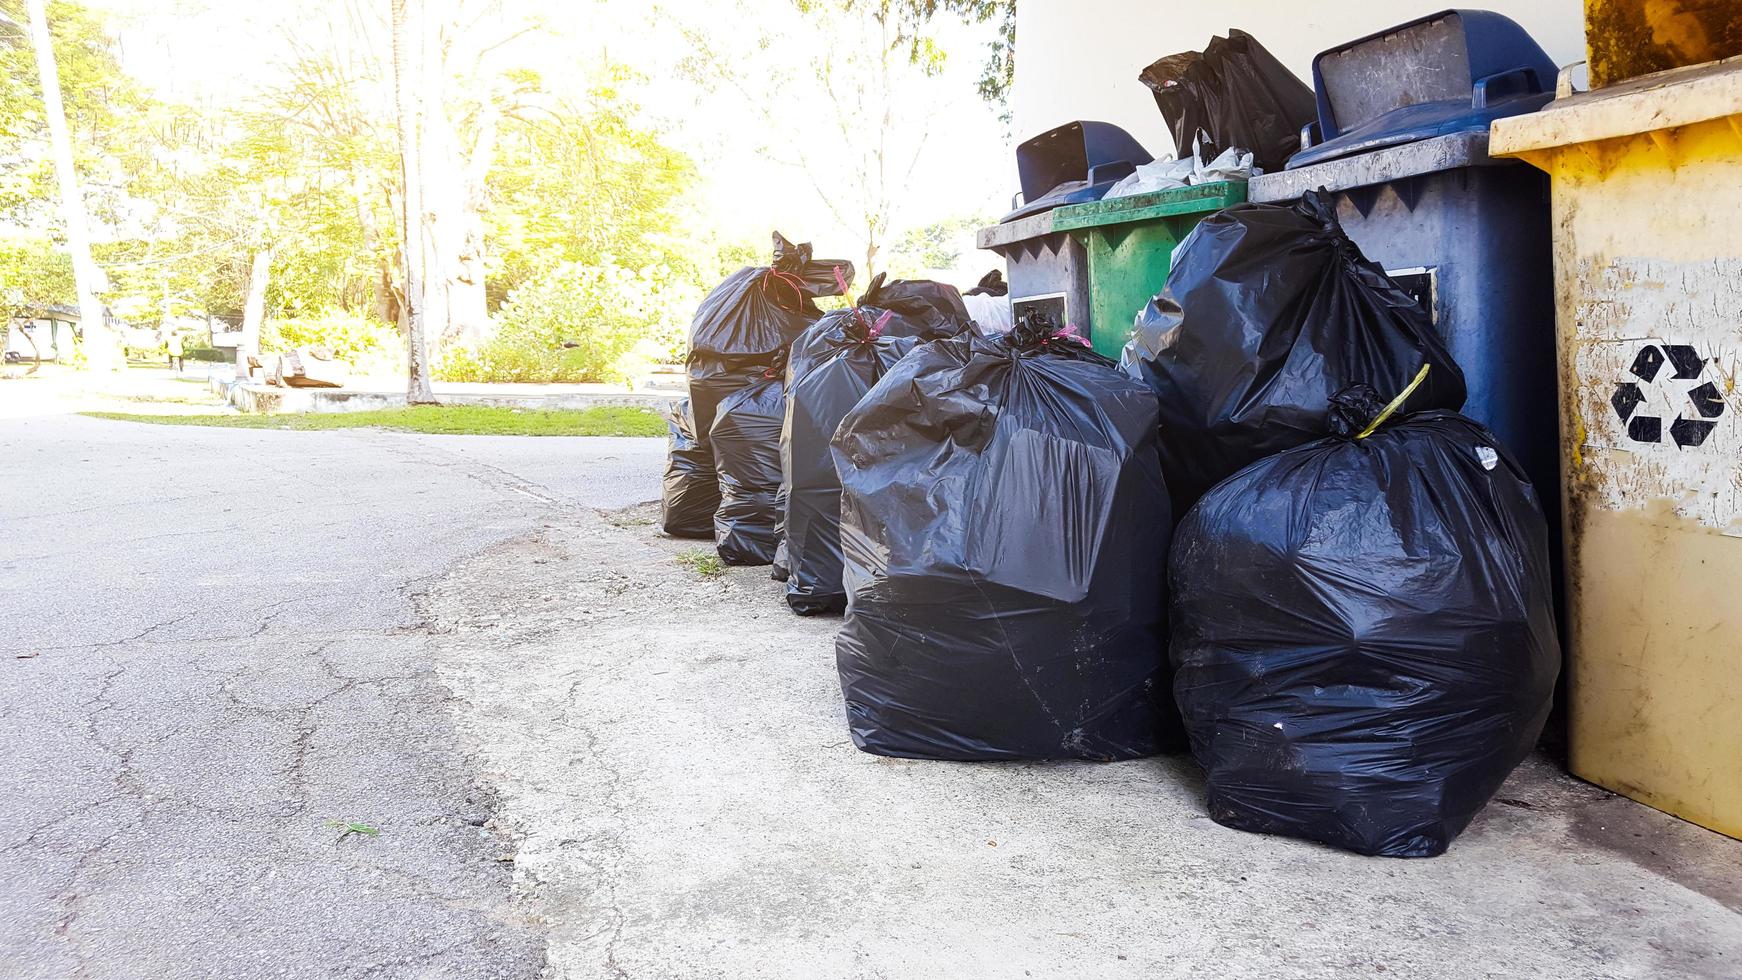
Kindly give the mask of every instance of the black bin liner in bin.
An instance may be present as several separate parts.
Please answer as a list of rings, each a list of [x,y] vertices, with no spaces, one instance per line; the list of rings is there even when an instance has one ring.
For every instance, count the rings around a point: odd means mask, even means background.
[[[1420,304],[1364,256],[1342,230],[1329,204],[1315,192],[1290,205],[1244,204],[1223,210],[1199,223],[1177,250],[1165,290],[1140,313],[1122,357],[1126,369],[1149,383],[1160,401],[1163,472],[1173,496],[1174,513],[1182,516],[1205,491],[1251,462],[1321,437],[1327,430],[1327,407],[1338,390],[1360,382],[1381,391],[1401,391],[1425,362],[1432,367],[1428,378],[1411,397],[1412,407],[1458,410],[1466,396],[1463,376]]]
[[[841,508],[849,606],[836,648],[851,737],[863,751],[889,756],[962,760],[1132,758],[1171,747],[1181,739],[1169,693],[1164,651],[1164,568],[1171,522],[1155,449],[1157,433],[1153,395],[1084,345],[1056,332],[1044,317],[1024,318],[1013,332],[993,338],[965,335],[921,345],[890,369],[843,421],[832,448],[843,485]]]
[[[1265,172],[1279,171],[1299,148],[1301,128],[1317,120],[1317,103],[1312,89],[1289,71],[1249,33],[1231,29],[1226,38],[1215,36],[1202,52],[1187,51],[1160,59],[1139,72],[1139,80],[1150,88],[1174,139],[1177,154],[1185,155],[1201,133],[1216,147],[1250,150],[1255,164]]]
[[[794,342],[788,367],[787,417],[782,437],[782,463],[789,493],[786,510],[787,602],[794,611],[806,615],[841,611],[846,606],[839,524],[841,486],[829,445],[842,419],[886,372],[918,343],[962,333],[971,321],[955,287],[927,281],[885,283],[881,274],[854,308],[828,313]]]
[[[775,561],[780,542],[785,498],[779,450],[786,403],[779,364],[721,401],[710,436],[722,500],[714,515],[715,547],[722,561],[730,565],[769,565]]]
[[[1377,398],[1364,385],[1340,394],[1333,436],[1254,463],[1207,494],[1178,527],[1170,565],[1173,600],[1171,653],[1178,699],[1196,758],[1206,771],[1210,815],[1231,828],[1309,838],[1365,854],[1412,857],[1441,854],[1533,747],[1549,713],[1560,655],[1553,614],[1546,525],[1536,495],[1518,464],[1482,425],[1452,412],[1426,411],[1381,426],[1364,440],[1353,436],[1370,424]]]
[[[661,503],[661,527],[667,535],[692,538],[712,538],[714,531],[714,513],[721,499],[713,460],[705,445],[695,438],[695,425],[689,399],[685,398],[668,407],[664,414],[668,430],[668,463],[663,481]]]

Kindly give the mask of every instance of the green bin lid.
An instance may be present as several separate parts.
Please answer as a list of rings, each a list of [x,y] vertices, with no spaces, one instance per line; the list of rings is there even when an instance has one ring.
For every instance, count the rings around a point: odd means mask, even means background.
[[[1053,211],[1053,231],[1070,230],[1191,214],[1214,212],[1246,200],[1248,187],[1245,181],[1218,181],[1127,196],[1059,208]]]

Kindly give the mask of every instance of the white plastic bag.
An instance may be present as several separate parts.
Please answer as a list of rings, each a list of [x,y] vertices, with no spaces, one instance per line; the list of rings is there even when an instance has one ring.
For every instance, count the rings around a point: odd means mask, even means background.
[[[1198,163],[1189,182],[1195,184],[1232,180],[1246,181],[1259,172],[1254,166],[1253,153],[1243,152],[1236,148],[1230,148],[1225,150],[1208,164]]]
[[[1233,180],[1246,180],[1260,172],[1253,166],[1253,154],[1234,148],[1226,149],[1206,165],[1201,158],[1201,143],[1194,141],[1192,156],[1183,159],[1157,161],[1140,166],[1131,174],[1114,185],[1103,198],[1108,199],[1211,182]]]
[[[1138,166],[1135,171],[1115,184],[1105,195],[1107,199],[1182,187],[1186,186],[1195,168],[1195,159],[1160,160]]]
[[[1002,296],[986,294],[964,294],[962,298],[973,321],[977,332],[984,337],[1007,332],[1013,328],[1014,320],[1008,296]]]

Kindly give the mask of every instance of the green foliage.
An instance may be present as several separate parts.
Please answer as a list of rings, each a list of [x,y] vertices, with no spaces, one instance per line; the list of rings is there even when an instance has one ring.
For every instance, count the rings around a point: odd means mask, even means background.
[[[429,434],[555,436],[611,436],[664,437],[666,424],[658,413],[639,408],[603,407],[575,410],[539,410],[476,406],[442,405],[354,412],[277,415],[226,414],[204,415],[87,412],[88,417],[130,422],[232,428],[314,431],[360,428],[373,428]]]
[[[480,351],[450,351],[438,369],[438,378],[454,381],[536,382],[617,382],[631,379],[635,361],[670,354],[681,347],[689,316],[700,291],[674,277],[668,268],[655,266],[636,270],[610,264],[598,266],[566,263],[512,291],[497,318],[497,334]],[[637,344],[648,341],[636,358]]]
[[[0,240],[0,324],[9,319],[22,316],[31,310],[52,305],[76,306],[77,300],[70,257],[46,239],[19,239],[15,240]]]
[[[112,220],[124,209],[126,174],[145,165],[148,155],[140,124],[146,98],[123,72],[102,17],[79,3],[49,0],[47,15],[76,165],[85,177],[87,204],[95,218]],[[35,56],[28,32],[28,17],[24,0],[0,0],[0,217],[20,227],[46,229],[59,223],[54,173],[47,151],[47,129]]]
[[[899,30],[896,43],[907,46],[912,63],[935,72],[944,55],[926,33],[927,25],[940,13],[954,14],[966,22],[979,24],[997,20],[998,36],[988,44],[988,55],[977,88],[984,100],[1005,106],[1014,80],[1016,33],[1016,0],[831,0],[844,9],[851,10],[870,5],[879,21],[896,23]],[[810,9],[830,0],[794,0],[801,9]]]
[[[702,270],[695,266],[699,250],[683,238],[678,228],[679,203],[697,177],[691,160],[635,121],[640,111],[622,89],[635,78],[621,67],[610,67],[580,100],[549,95],[535,72],[520,72],[522,107],[512,114],[503,129],[489,183],[493,206],[489,219],[492,300],[500,302],[509,292],[565,263],[636,268],[664,266],[676,277],[700,281]]]
[[[934,223],[908,232],[894,247],[890,265],[892,273],[901,277],[914,277],[936,270],[953,270],[960,264],[966,249],[971,249],[973,231],[993,222],[984,216],[959,216]]]
[[[713,551],[699,549],[681,553],[675,558],[681,564],[692,569],[700,575],[706,577],[713,577],[723,574],[725,570],[723,563],[717,553]]]
[[[402,286],[395,202],[401,184],[389,74],[367,5],[338,15],[312,8],[306,22],[278,37],[257,91],[208,106],[177,105],[147,91],[124,73],[102,6],[49,0],[49,15],[78,165],[92,217],[95,257],[113,284],[101,297],[116,314],[137,325],[242,313],[252,257],[268,247],[273,255],[262,344],[268,351],[300,345],[329,346],[361,373],[404,370],[395,291]],[[681,355],[688,318],[706,288],[741,265],[767,262],[767,244],[721,244],[693,230],[706,224],[687,212],[698,168],[642,110],[632,95],[645,80],[620,65],[581,70],[552,65],[549,79],[515,59],[514,70],[450,67],[461,83],[441,102],[463,156],[491,118],[501,120],[493,154],[466,163],[487,165],[482,207],[485,289],[498,331],[480,350],[453,350],[438,358],[443,379],[502,381],[620,381]],[[0,240],[0,307],[75,303],[69,264],[57,243],[58,208],[24,0],[0,0],[0,221],[30,237]],[[934,72],[945,56],[924,29],[939,12],[981,21],[1010,14],[1013,0],[801,0],[816,7],[837,4],[877,18],[920,68]],[[838,91],[851,95],[877,76],[875,69],[843,66]]]
[[[403,338],[397,327],[381,323],[366,314],[327,309],[309,316],[292,319],[267,318],[261,328],[260,349],[264,352],[281,352],[301,347],[327,347],[359,374],[393,374],[404,369],[405,353]]]

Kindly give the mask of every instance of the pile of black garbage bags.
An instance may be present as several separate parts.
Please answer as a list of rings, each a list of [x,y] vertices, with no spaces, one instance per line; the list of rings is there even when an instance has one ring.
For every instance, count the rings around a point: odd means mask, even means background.
[[[781,489],[777,462],[771,469],[763,444],[754,437],[773,419],[777,439],[783,408],[782,366],[791,343],[823,315],[816,298],[847,293],[855,272],[850,261],[813,259],[811,244],[794,245],[776,231],[771,265],[740,269],[705,296],[691,323],[686,367],[688,396],[668,414],[669,456],[662,497],[662,528],[676,537],[717,538],[722,561],[739,564],[769,564],[780,536],[774,502]],[[723,461],[715,458],[714,439],[722,437],[732,449]],[[724,428],[715,431],[725,413]]]
[[[845,612],[835,650],[850,734],[860,749],[885,756],[958,760],[1120,760],[1188,747],[1204,770],[1211,817],[1235,828],[1312,839],[1366,854],[1419,857],[1442,853],[1535,745],[1548,715],[1560,664],[1545,523],[1535,489],[1493,434],[1463,415],[1464,378],[1420,305],[1360,253],[1316,194],[1293,205],[1238,205],[1203,221],[1178,249],[1165,291],[1141,314],[1121,364],[1097,355],[1073,327],[1030,312],[1001,334],[975,330],[957,291],[937,283],[876,281],[850,308],[812,317],[812,297],[847,291],[851,268],[819,275],[807,249],[778,242],[775,267],[738,273],[711,296],[695,321],[690,404],[673,415],[666,530],[692,534],[709,519],[724,561],[781,565],[788,605],[799,614]]]

